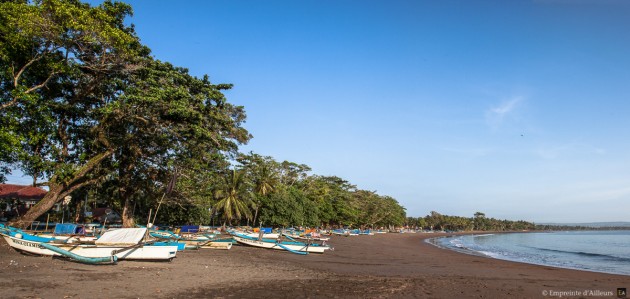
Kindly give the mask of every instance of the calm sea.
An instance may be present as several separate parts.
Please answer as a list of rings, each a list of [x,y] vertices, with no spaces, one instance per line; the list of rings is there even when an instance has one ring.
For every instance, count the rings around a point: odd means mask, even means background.
[[[583,231],[535,233],[485,234],[457,236],[438,238],[431,241],[437,245],[455,250],[481,254],[495,258],[527,263],[600,272],[630,275],[630,230],[622,231]]]

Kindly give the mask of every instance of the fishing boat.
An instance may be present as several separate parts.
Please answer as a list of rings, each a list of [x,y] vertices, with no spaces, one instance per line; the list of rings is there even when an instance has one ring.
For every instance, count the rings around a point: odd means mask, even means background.
[[[219,238],[214,235],[183,235],[179,241],[185,243],[187,249],[221,249],[228,250],[233,246],[232,238],[230,237],[226,239],[224,238]]]
[[[370,229],[363,230],[357,229],[353,231],[355,232],[359,235],[374,235],[374,231],[373,233]]]
[[[151,246],[173,246],[177,247],[177,250],[180,251],[184,251],[186,248],[186,244],[181,242],[173,241],[156,241],[151,243]]]
[[[284,232],[284,235],[292,238],[297,240],[310,241],[319,241],[324,242],[329,241],[330,238],[326,237],[323,237],[321,233],[313,230],[312,231],[308,231],[302,232],[292,231]],[[263,238],[268,238],[265,236],[263,236]]]
[[[52,234],[48,232],[32,232],[35,236],[49,239],[47,243],[51,242],[64,243],[79,243],[83,244],[92,243],[98,238],[93,233],[89,235],[86,231],[86,227],[83,225],[68,223],[59,223],[55,225],[54,232],[53,230]]]
[[[275,239],[279,238],[280,234],[278,233],[263,233],[263,238],[268,239]],[[259,236],[259,232],[255,232],[251,233],[245,233],[247,236],[256,238]]]
[[[245,245],[264,248],[281,250],[285,250],[290,252],[299,254],[318,253],[324,253],[325,250],[331,250],[330,246],[322,244],[307,242],[299,242],[288,236],[283,236],[288,240],[281,240],[281,238],[275,239],[258,238],[249,236],[245,234],[234,231],[228,231],[238,243]]]
[[[200,249],[204,248],[229,250],[233,245],[231,237],[227,238],[219,238],[213,234],[198,233],[194,234],[189,233],[183,234],[178,234],[171,231],[163,230],[150,230],[149,234],[152,237],[159,240],[169,240],[172,242],[177,242],[183,245],[185,249]]]
[[[122,228],[106,232],[92,244],[68,243],[55,241],[54,239],[35,236],[14,228],[1,228],[0,233],[9,245],[13,248],[19,251],[37,255],[52,256],[61,256],[82,262],[91,263],[113,263],[119,260],[144,260],[169,261],[176,257],[177,246],[152,246],[150,242],[142,242],[146,233],[146,228]]]
[[[349,230],[345,229],[335,229],[331,231],[332,236],[333,235],[344,236],[348,236],[352,235]]]

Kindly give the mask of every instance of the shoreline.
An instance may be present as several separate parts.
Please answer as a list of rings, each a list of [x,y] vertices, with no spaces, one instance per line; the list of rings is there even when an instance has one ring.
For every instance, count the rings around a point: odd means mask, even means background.
[[[484,254],[473,250],[468,249],[456,248],[451,248],[444,246],[440,245],[437,241],[437,239],[455,236],[456,235],[472,235],[476,233],[462,233],[460,234],[455,234],[447,235],[436,237],[431,237],[424,239],[424,242],[428,244],[432,245],[440,249],[454,251],[459,253],[466,254],[474,256],[481,257],[494,258],[492,257]]]
[[[146,262],[124,261],[112,266],[97,266],[80,264],[61,259],[25,256],[9,248],[5,241],[0,242],[0,283],[3,287],[0,298],[87,298],[91,297],[122,298],[317,298],[469,298],[545,298],[544,293],[596,291],[600,294],[616,293],[616,288],[630,288],[630,276],[558,268],[514,262],[487,257],[470,255],[436,247],[424,241],[429,238],[447,236],[453,234],[403,234],[389,233],[370,236],[333,236],[329,242],[336,250],[321,254],[297,255],[277,250],[266,250],[252,247],[236,246],[229,250],[215,250],[207,249],[179,252],[173,262]]]
[[[556,265],[522,261],[505,258],[494,257],[475,250],[464,247],[465,248],[444,246],[438,243],[436,239],[447,238],[456,236],[471,235],[476,235],[480,232],[462,232],[460,233],[454,233],[448,234],[447,232],[444,236],[426,238],[424,241],[429,244],[441,249],[448,250],[460,253],[504,261],[520,263],[545,267],[554,267],[559,269],[563,269],[605,274],[628,276],[630,280],[630,274],[600,271],[592,269],[573,267],[564,267]],[[504,234],[535,233],[552,233],[554,232],[540,231],[519,231],[511,232],[500,231],[498,232],[482,232],[479,236],[487,235]]]

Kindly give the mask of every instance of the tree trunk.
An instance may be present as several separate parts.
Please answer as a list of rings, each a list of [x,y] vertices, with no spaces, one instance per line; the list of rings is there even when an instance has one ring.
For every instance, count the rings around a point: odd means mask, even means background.
[[[42,200],[28,210],[23,216],[19,217],[15,220],[8,223],[11,226],[24,229],[30,225],[33,222],[40,216],[44,214],[52,208],[58,201],[62,199],[59,195],[60,195],[64,188],[60,185],[51,185],[49,191]]]
[[[76,206],[75,217],[74,221],[75,223],[79,223],[83,217],[82,218],[83,214],[82,211],[83,201],[79,201]]]
[[[133,213],[131,205],[131,201],[128,197],[125,201],[122,214],[123,227],[130,228],[135,226],[135,221],[133,217]]]
[[[128,192],[127,187],[128,184],[119,183],[119,194],[121,198],[122,202],[124,202],[123,206],[122,217],[122,225],[126,228],[130,228],[135,226],[135,222],[133,216],[133,209],[130,197],[131,197],[131,192]],[[124,181],[122,178],[120,182]]]
[[[47,212],[59,201],[64,197],[79,188],[96,182],[98,179],[94,179],[82,181],[90,171],[91,171],[105,159],[113,154],[113,150],[106,151],[93,157],[84,165],[78,170],[73,178],[67,181],[67,185],[61,184],[55,184],[56,177],[54,174],[49,181],[49,190],[45,197],[27,211],[26,214],[9,223],[9,225],[19,228],[25,228],[28,226],[40,216]]]
[[[256,224],[257,216],[259,208],[258,204],[255,210],[255,213],[252,225],[255,226]]]

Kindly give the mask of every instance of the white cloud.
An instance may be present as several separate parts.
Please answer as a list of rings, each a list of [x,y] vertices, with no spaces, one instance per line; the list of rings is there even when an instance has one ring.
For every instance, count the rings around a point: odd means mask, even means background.
[[[487,124],[492,128],[496,129],[503,123],[506,118],[512,114],[515,110],[525,99],[521,96],[515,96],[511,98],[500,103],[498,106],[492,107],[486,111],[485,115]]]

